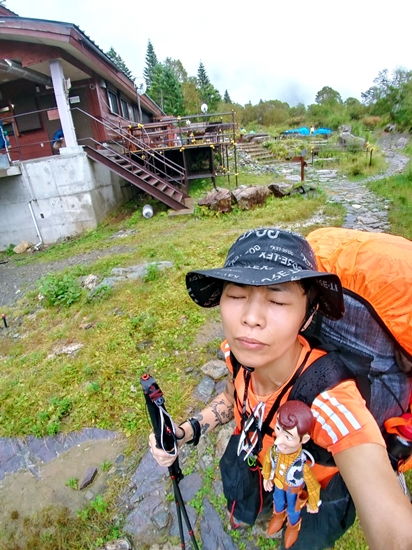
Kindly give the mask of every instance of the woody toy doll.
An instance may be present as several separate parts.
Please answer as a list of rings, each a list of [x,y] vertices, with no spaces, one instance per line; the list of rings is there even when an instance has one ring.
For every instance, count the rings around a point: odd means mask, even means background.
[[[262,474],[264,479],[263,484],[265,490],[270,491],[274,488],[273,498],[274,504],[274,512],[268,527],[268,536],[280,531],[287,518],[287,526],[284,537],[284,545],[286,549],[293,545],[297,540],[301,524],[301,510],[307,502],[307,513],[317,513],[320,503],[320,485],[306,461],[307,456],[301,445],[309,440],[314,421],[311,409],[301,401],[291,400],[283,404],[278,410],[275,428],[275,443],[267,452],[263,461]]]

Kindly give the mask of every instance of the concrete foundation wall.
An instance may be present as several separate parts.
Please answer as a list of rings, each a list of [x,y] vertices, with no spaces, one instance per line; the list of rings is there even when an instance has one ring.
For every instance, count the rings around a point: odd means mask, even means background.
[[[93,228],[114,208],[130,200],[137,190],[105,167],[90,160],[80,147],[72,152],[21,163],[22,175],[0,178],[0,250],[6,250],[11,243],[16,245],[23,241],[28,241],[36,245],[40,240],[29,207],[30,202],[44,244],[51,244],[62,238],[80,234],[86,230]]]

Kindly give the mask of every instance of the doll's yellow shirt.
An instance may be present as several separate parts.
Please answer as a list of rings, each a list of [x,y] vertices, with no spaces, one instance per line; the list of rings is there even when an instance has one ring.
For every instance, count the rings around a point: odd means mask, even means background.
[[[284,485],[289,486],[286,476],[290,468],[302,452],[302,446],[296,452],[289,454],[278,453],[275,472],[273,477],[271,477],[272,470],[271,454],[274,458],[276,451],[273,445],[265,455],[262,467],[262,475],[264,479],[273,481],[275,484],[275,479],[280,481]],[[317,480],[309,465],[305,463],[303,466],[303,478],[306,489],[303,484],[301,489],[305,488],[308,493],[308,505],[312,508],[317,508],[319,504],[320,494],[320,484]]]

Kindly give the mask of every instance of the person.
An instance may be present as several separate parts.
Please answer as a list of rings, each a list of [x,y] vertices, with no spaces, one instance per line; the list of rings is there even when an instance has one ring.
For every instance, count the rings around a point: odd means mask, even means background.
[[[61,128],[53,134],[53,142],[52,147],[54,152],[58,153],[60,150],[60,148],[65,146],[65,144],[64,135],[62,130]]]
[[[245,418],[259,414],[265,418],[273,406],[287,401],[294,379],[312,363],[327,352],[310,346],[301,333],[310,324],[316,309],[331,320],[339,320],[344,312],[343,294],[339,278],[334,274],[317,271],[315,256],[308,242],[297,234],[275,228],[261,228],[248,231],[240,236],[231,247],[223,267],[189,272],[185,278],[189,295],[199,306],[208,308],[220,305],[220,314],[226,339],[222,346],[229,372],[225,390],[198,414],[175,428],[179,449],[186,442],[196,443],[200,436],[235,418],[238,434],[245,428]],[[316,397],[311,406],[315,422],[311,432],[312,441],[332,453],[336,466],[314,465],[312,470],[321,485],[321,505],[317,514],[311,514],[303,508],[300,535],[292,548],[298,550],[320,550],[332,547],[334,543],[354,522],[356,507],[370,550],[410,550],[412,546],[412,507],[400,487],[390,465],[382,435],[353,380],[345,380]],[[258,463],[262,464],[266,453],[273,444],[273,435],[265,432],[261,438],[244,438],[244,443],[252,446],[260,439],[262,448],[256,450]],[[175,459],[157,446],[152,433],[149,438],[151,453],[161,466],[170,466]],[[240,371],[234,376],[235,366],[240,364]]]
[[[313,135],[315,131],[315,129],[313,125],[312,125],[310,129],[310,135]]]
[[[3,125],[1,120],[0,122],[0,150],[3,149],[8,149],[6,148],[10,146],[10,144],[7,138],[7,132],[4,130]]]
[[[308,454],[303,449],[301,445],[309,441],[314,422],[314,418],[311,410],[305,403],[295,400],[289,400],[278,409],[275,427],[275,441],[273,446],[266,452],[262,466],[263,484],[264,489],[269,492],[273,491],[273,515],[268,527],[268,535],[276,534],[282,527],[287,517],[287,526],[284,537],[286,550],[297,541],[301,524],[301,509],[307,504],[308,513],[317,513],[321,504],[320,497],[320,485],[310,468],[306,462]]]

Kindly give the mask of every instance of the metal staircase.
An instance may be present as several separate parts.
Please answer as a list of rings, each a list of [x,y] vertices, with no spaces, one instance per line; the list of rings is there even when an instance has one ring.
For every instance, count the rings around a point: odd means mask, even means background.
[[[92,138],[87,138],[87,145],[82,146],[88,157],[106,167],[143,191],[175,210],[187,210],[186,200],[190,197],[185,191],[187,180],[185,171],[181,166],[166,158],[157,151],[140,140],[132,136],[124,129],[116,126],[108,121],[101,121],[83,111],[78,109],[97,123],[105,127],[113,137],[110,142],[99,142]]]
[[[135,161],[130,157],[120,153],[107,145],[100,144],[102,148],[96,149],[89,146],[84,146],[84,149],[89,158],[104,165],[124,179],[165,204],[175,210],[186,209],[185,200],[188,196],[187,194],[170,183],[164,178],[141,165]]]

